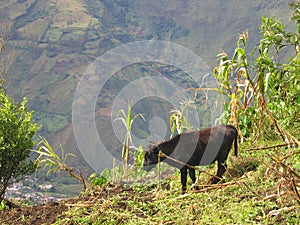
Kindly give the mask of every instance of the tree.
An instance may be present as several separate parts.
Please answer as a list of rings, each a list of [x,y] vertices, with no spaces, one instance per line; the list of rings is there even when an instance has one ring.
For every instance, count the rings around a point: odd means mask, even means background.
[[[29,111],[26,106],[27,102],[25,97],[21,103],[15,103],[14,100],[6,95],[3,90],[0,90],[0,201],[3,200],[7,187],[15,182],[22,180],[25,176],[29,175],[35,171],[37,167],[33,160],[29,159],[31,151],[35,145],[34,136],[40,128],[40,126],[32,121],[33,111]]]

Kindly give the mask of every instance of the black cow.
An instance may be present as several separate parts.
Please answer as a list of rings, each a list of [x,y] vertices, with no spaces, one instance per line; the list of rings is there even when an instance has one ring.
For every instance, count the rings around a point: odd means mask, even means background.
[[[189,170],[189,175],[194,184],[196,180],[195,169],[188,166],[202,166],[211,164],[218,160],[218,168],[216,176],[212,178],[211,183],[214,184],[219,182],[226,169],[226,161],[233,142],[234,142],[234,153],[236,157],[238,153],[237,142],[238,134],[236,128],[230,125],[218,125],[208,128],[207,128],[192,132],[179,134],[170,140],[154,146],[149,147],[145,153],[143,168],[148,171],[154,167],[158,162],[158,157],[160,150],[165,156],[160,156],[160,160],[180,169],[181,175],[182,192],[186,193],[187,174],[187,170]]]

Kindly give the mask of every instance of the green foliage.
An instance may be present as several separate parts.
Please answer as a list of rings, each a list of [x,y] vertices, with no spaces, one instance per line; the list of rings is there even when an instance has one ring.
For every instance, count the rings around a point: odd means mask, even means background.
[[[77,157],[76,156],[76,155],[69,153],[65,154],[63,149],[61,146],[61,156],[58,155],[51,146],[45,138],[41,137],[40,137],[42,141],[42,145],[40,146],[38,150],[34,150],[38,155],[38,156],[35,162],[38,166],[43,165],[44,165],[44,170],[48,168],[47,175],[51,173],[52,172],[62,171],[66,171],[70,176],[76,179],[81,182],[84,188],[85,190],[89,184],[88,183],[84,178],[80,172],[76,172],[74,168],[70,168],[67,164],[66,161],[69,156]]]
[[[6,210],[8,208],[6,204],[6,201],[5,200],[1,200],[0,203],[0,210]]]
[[[46,113],[37,112],[35,115],[35,119],[41,123],[43,124],[43,128],[47,130],[49,132],[53,133],[57,132],[61,130],[67,126],[69,121],[68,120],[68,116],[67,116],[64,114]]]
[[[13,183],[23,179],[23,177],[32,173],[37,169],[35,163],[29,159],[30,153],[36,143],[33,140],[35,134],[39,130],[40,126],[32,121],[33,111],[29,111],[27,108],[27,100],[25,97],[21,103],[15,103],[13,99],[9,97],[2,91],[0,91],[0,186],[0,200],[3,196],[7,187]]]
[[[118,183],[121,182],[124,175],[124,166],[122,165],[117,165],[119,166],[115,166],[111,169],[104,169],[100,175],[97,173],[96,172],[91,174],[89,178],[89,181],[92,186],[103,186],[109,182],[114,182]],[[128,175],[127,177],[129,177]]]
[[[225,112],[222,118],[223,122],[235,124],[239,129],[241,139],[251,137],[255,141],[264,133],[275,128],[284,141],[290,140],[295,141],[294,137],[284,131],[289,128],[300,127],[300,116],[299,112],[300,100],[300,83],[299,74],[300,70],[299,37],[299,33],[288,32],[280,20],[273,18],[267,18],[263,17],[261,26],[260,27],[262,35],[259,46],[254,50],[252,55],[247,54],[246,47],[248,36],[247,32],[239,36],[238,43],[231,60],[226,53],[222,51],[219,55],[220,65],[214,70],[214,74],[220,85],[219,92],[227,96],[229,101],[225,103]],[[299,25],[300,10],[298,1],[291,4],[295,10],[292,19]],[[250,61],[251,55],[255,60]],[[290,57],[285,57],[287,53]],[[273,138],[272,134],[269,138]]]
[[[134,120],[140,117],[145,120],[143,115],[141,114],[137,114],[132,117],[132,108],[130,104],[128,104],[127,112],[125,114],[125,112],[122,108],[118,113],[118,117],[120,113],[122,116],[115,119],[115,121],[116,121],[120,120],[123,124],[126,130],[126,135],[125,133],[124,141],[122,149],[122,158],[124,162],[125,168],[125,174],[127,171],[126,172],[129,163],[130,155],[130,148],[132,148],[135,146],[131,146],[132,144],[131,130]]]
[[[133,166],[137,168],[141,169],[143,165],[144,155],[144,149],[142,145],[140,145],[134,152],[134,164]]]
[[[39,166],[40,165],[44,164],[44,169],[48,168],[47,175],[48,175],[52,172],[56,172],[61,169],[67,167],[66,161],[69,156],[76,157],[74,154],[69,153],[65,154],[63,149],[61,146],[61,156],[57,155],[53,148],[50,145],[46,139],[42,137],[40,137],[42,141],[43,145],[37,150],[33,151],[37,153],[38,153],[38,159],[37,157],[36,162]]]
[[[300,4],[299,0],[295,1],[293,1],[289,3],[290,7],[292,7],[294,10],[294,15],[293,13],[292,20],[293,20],[297,23],[295,24],[298,24],[298,33],[300,33],[300,14],[299,7],[300,9]]]
[[[140,179],[142,179],[147,173],[146,171],[142,169],[143,165],[144,157],[144,153],[145,153],[144,149],[142,145],[140,145],[137,149],[136,147],[134,153],[133,151],[134,158],[134,162],[132,166],[130,167],[129,172],[129,177],[134,181]]]
[[[300,33],[295,33],[286,31],[285,28],[280,21],[273,18],[263,18],[261,28],[263,36],[258,49],[260,56],[256,59],[256,63],[260,76],[264,76],[265,78],[264,88],[268,96],[268,107],[274,112],[274,116],[279,120],[284,127],[300,127],[300,116],[299,112],[300,100],[300,81],[299,76],[300,66],[300,49],[299,45],[300,37]],[[275,62],[271,49],[275,49],[276,54],[280,54],[284,49],[288,49],[289,56],[286,62]],[[295,1],[295,11],[292,19],[297,21],[298,24],[300,22],[296,19],[300,16],[299,5]]]
[[[194,103],[196,103],[193,100],[189,99],[189,100],[181,102],[180,105],[180,109],[175,109],[171,110],[171,113],[169,121],[170,123],[170,127],[172,135],[176,132],[179,134],[190,131],[193,129],[187,118],[188,118],[189,108],[191,107],[195,107]]]
[[[108,181],[108,179],[104,176],[103,175],[99,176],[98,175],[96,172],[94,173],[92,173],[89,178],[89,181],[92,186],[101,186],[105,185]]]
[[[125,165],[115,165],[115,162],[112,169],[107,169],[103,170],[101,174],[99,175],[96,173],[91,174],[89,178],[90,184],[94,186],[102,186],[108,183],[109,182],[114,182],[118,183],[121,182],[123,177],[125,173]],[[137,149],[136,147],[134,153],[133,151],[134,163],[128,168],[126,173],[127,173],[126,177],[128,182],[134,182],[138,180],[143,178],[147,173],[146,171],[142,169],[143,165],[144,155],[144,148],[140,145]]]
[[[247,58],[246,48],[248,33],[246,32],[239,36],[238,42],[232,58],[229,58],[225,52],[221,51],[219,55],[219,66],[214,69],[214,74],[220,86],[218,92],[226,96],[230,100],[224,103],[224,112],[220,120],[223,123],[230,123],[235,125],[239,129],[241,137],[247,137],[251,134],[255,134],[256,130],[254,124],[258,124],[261,114],[258,109],[261,108],[263,94],[257,91],[256,85],[262,81],[250,78],[249,65]],[[236,76],[236,83],[234,85],[233,76]]]

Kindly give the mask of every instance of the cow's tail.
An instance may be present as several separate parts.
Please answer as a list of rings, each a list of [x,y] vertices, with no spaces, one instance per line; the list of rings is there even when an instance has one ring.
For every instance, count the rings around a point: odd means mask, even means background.
[[[235,129],[235,133],[234,148],[234,154],[237,158],[238,154],[238,132],[236,128]]]

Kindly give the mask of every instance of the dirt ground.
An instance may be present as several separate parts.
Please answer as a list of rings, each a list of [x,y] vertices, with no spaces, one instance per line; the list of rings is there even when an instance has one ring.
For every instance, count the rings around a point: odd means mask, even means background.
[[[29,207],[22,207],[9,210],[6,210],[0,211],[0,224],[26,224],[30,225],[51,224],[55,222],[56,218],[60,216],[63,212],[67,210],[69,208],[64,204],[68,201],[63,201],[65,202],[52,202],[40,205],[33,206]]]
[[[122,192],[126,189],[127,195],[134,194],[134,191],[130,188],[125,188],[119,185],[111,184],[110,187],[102,188],[89,194],[85,193],[78,197],[72,198],[57,202],[51,202],[39,205],[15,208],[8,210],[0,210],[0,224],[15,225],[30,225],[53,224],[57,218],[63,218],[63,212],[69,210],[67,209],[78,202],[86,204],[91,204],[97,200],[97,199],[104,198],[111,194],[116,193],[116,194]]]

